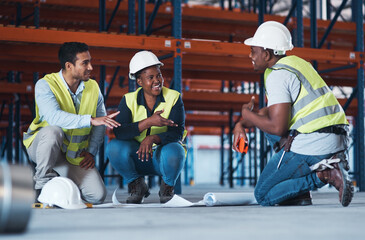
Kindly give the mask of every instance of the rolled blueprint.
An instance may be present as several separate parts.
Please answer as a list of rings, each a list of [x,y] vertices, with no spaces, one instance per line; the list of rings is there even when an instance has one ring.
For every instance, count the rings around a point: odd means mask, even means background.
[[[229,206],[246,205],[257,204],[257,202],[254,197],[253,193],[243,192],[245,193],[208,193],[204,195],[203,201],[206,206]]]

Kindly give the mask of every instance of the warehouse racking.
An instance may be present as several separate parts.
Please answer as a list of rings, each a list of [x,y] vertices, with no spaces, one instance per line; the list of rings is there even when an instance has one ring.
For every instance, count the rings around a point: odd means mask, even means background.
[[[191,6],[180,0],[166,1],[137,1],[103,0],[97,1],[75,0],[50,0],[44,1],[26,0],[0,1],[0,48],[1,106],[0,119],[1,149],[7,160],[14,163],[22,162],[21,132],[25,130],[33,115],[33,90],[35,81],[45,73],[59,71],[57,56],[59,45],[66,41],[78,41],[85,42],[91,47],[94,69],[92,73],[104,92],[108,109],[114,110],[123,94],[135,88],[133,82],[128,81],[128,61],[137,50],[146,49],[154,51],[165,64],[163,71],[167,85],[181,92],[187,113],[186,124],[189,128],[191,134],[219,134],[222,138],[222,148],[225,135],[232,146],[232,125],[238,119],[241,106],[256,94],[257,104],[262,106],[264,102],[261,74],[254,72],[248,56],[250,49],[241,42],[245,39],[252,36],[258,25],[265,20],[274,20],[285,23],[293,32],[295,49],[289,53],[297,55],[313,63],[329,86],[349,86],[354,90],[339,100],[349,116],[353,116],[354,130],[353,135],[354,163],[353,178],[358,184],[361,191],[365,191],[364,134],[364,50],[363,1],[351,1],[353,22],[339,22],[338,17],[348,1],[344,0],[330,20],[318,20],[316,16],[316,1],[311,1],[311,18],[302,18],[303,0],[294,1],[287,16],[282,16],[266,14],[267,1],[247,1],[257,3],[254,8],[256,13],[251,9],[236,9],[228,10],[214,7],[200,6]],[[265,165],[270,150],[266,145],[262,134],[252,130],[253,145],[249,163],[253,169],[248,178],[254,185],[259,170]],[[234,157],[232,152],[228,150],[229,162],[224,164],[222,150],[221,183],[227,178],[230,186],[233,187],[234,171]],[[99,167],[105,168],[104,161],[99,160]],[[102,148],[99,159],[104,159]],[[241,94],[236,90],[242,88]]]

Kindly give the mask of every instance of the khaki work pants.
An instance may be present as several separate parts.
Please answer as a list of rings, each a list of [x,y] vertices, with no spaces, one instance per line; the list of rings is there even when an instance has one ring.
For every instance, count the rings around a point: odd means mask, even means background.
[[[87,202],[95,204],[102,203],[106,196],[106,189],[103,181],[101,178],[99,173],[96,168],[86,170],[78,166],[70,164],[66,159],[65,154],[61,151],[61,147],[64,137],[64,132],[60,127],[54,126],[46,126],[39,131],[34,140],[27,151],[31,160],[36,164],[34,177],[35,185],[35,189],[40,189],[51,179],[59,175],[71,179],[77,185],[80,190],[82,198]]]

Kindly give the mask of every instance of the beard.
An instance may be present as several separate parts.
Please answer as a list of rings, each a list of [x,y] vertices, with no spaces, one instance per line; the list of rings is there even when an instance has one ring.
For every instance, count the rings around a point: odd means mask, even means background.
[[[90,72],[85,72],[81,74],[79,73],[80,74],[75,74],[73,77],[76,79],[78,79],[82,81],[88,81],[90,78]]]

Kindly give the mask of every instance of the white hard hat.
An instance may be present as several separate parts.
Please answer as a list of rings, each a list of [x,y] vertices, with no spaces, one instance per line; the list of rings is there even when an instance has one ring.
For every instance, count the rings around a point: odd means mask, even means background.
[[[294,49],[292,42],[292,38],[289,30],[282,24],[278,22],[274,21],[267,21],[260,25],[256,31],[253,37],[245,40],[244,43],[249,46],[256,46],[270,49],[274,50],[274,55],[284,55],[286,51]]]
[[[164,64],[158,60],[157,56],[151,52],[149,51],[139,51],[141,52],[137,52],[132,58],[129,65],[129,70],[130,68],[129,74],[129,78],[135,80],[135,73],[143,69],[154,65],[158,65],[163,66]]]
[[[47,204],[51,206],[55,205],[62,208],[67,209],[82,209],[87,207],[82,201],[80,196],[80,192],[78,188],[75,183],[71,180],[67,178],[63,177],[55,177],[46,183],[42,189],[41,193],[38,198],[38,201],[44,204]]]

